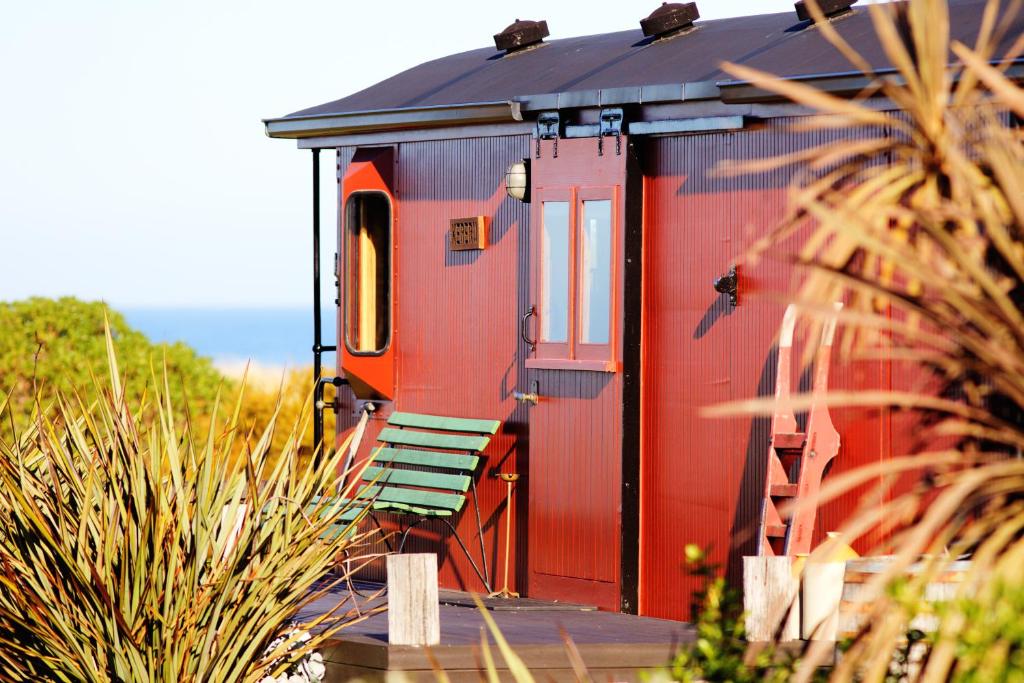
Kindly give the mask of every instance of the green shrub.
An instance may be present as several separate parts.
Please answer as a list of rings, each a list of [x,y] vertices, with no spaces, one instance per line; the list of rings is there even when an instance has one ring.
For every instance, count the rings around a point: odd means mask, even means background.
[[[930,603],[921,599],[918,591],[902,582],[896,582],[886,591],[905,611],[907,621],[922,615],[932,618],[938,627],[930,633],[908,628],[895,652],[885,681],[893,683],[918,680],[928,666],[944,668],[944,679],[956,683],[988,683],[994,681],[1024,681],[1024,622],[1020,619],[1024,610],[1024,582],[1018,570],[1012,574],[993,577],[974,594],[965,594],[950,600]]]
[[[10,441],[12,437],[11,419],[19,432],[25,428],[35,407],[37,387],[45,388],[48,395],[79,392],[86,403],[95,399],[92,376],[105,374],[107,359],[104,336],[105,319],[109,321],[111,333],[117,344],[119,361],[126,381],[129,402],[138,404],[146,390],[153,365],[167,367],[169,399],[179,409],[183,406],[187,386],[189,407],[198,414],[207,415],[223,379],[210,362],[182,343],[155,344],[127,324],[123,316],[102,302],[86,302],[70,297],[57,299],[35,298],[12,302],[0,302],[0,396],[10,394],[8,413],[0,429],[0,439]]]
[[[736,683],[745,683],[757,681],[788,681],[794,666],[792,658],[779,653],[770,645],[755,651],[745,642],[745,620],[741,592],[717,575],[716,567],[708,563],[705,552],[695,545],[686,545],[686,556],[690,574],[704,579],[704,587],[694,594],[691,616],[696,633],[695,640],[679,651],[667,669],[651,673],[654,681],[672,680],[687,683],[698,681],[730,681]]]
[[[37,406],[36,389],[44,386],[47,392],[78,393],[87,404],[95,399],[93,376],[105,374],[107,361],[104,337],[104,322],[106,318],[118,347],[118,361],[124,376],[128,402],[138,404],[148,390],[153,367],[166,367],[170,400],[182,418],[186,399],[193,421],[200,426],[209,424],[218,390],[223,387],[226,405],[242,400],[239,423],[243,436],[255,431],[258,436],[276,412],[278,424],[293,425],[309,406],[312,394],[311,367],[283,371],[261,370],[250,373],[243,390],[242,377],[225,376],[208,360],[183,343],[155,343],[127,324],[123,315],[101,302],[86,302],[70,297],[58,299],[35,298],[13,302],[0,302],[0,397],[10,393],[8,415],[0,426],[0,440],[9,442],[26,429]],[[312,424],[308,422],[298,451],[305,459],[313,449]],[[288,430],[278,430],[272,436],[271,452],[281,452],[289,436]],[[334,416],[330,410],[325,412],[325,434],[333,434]],[[142,416],[143,421],[153,419],[152,412]],[[244,451],[245,438],[236,443]]]

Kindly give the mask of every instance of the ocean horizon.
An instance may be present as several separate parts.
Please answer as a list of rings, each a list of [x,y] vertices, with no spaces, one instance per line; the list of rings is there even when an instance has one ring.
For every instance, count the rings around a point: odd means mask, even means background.
[[[299,367],[312,365],[313,322],[311,309],[306,308],[158,308],[131,307],[119,309],[130,326],[140,331],[154,342],[183,342],[221,366],[243,365],[248,362],[261,366],[278,367]],[[333,345],[336,335],[335,309],[331,307],[322,312],[323,344]],[[333,364],[333,354],[325,354],[326,365]]]

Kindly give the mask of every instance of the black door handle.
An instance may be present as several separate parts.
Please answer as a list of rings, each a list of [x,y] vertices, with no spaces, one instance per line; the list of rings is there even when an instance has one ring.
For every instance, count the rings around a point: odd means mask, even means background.
[[[528,321],[531,316],[535,317],[537,313],[536,306],[531,305],[524,315],[522,316],[520,330],[522,340],[530,347],[531,352],[536,349],[536,340],[531,340],[528,335]]]

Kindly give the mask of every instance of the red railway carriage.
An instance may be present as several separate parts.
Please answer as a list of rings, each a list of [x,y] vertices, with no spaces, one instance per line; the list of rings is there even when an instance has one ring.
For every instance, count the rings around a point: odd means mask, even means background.
[[[264,122],[269,136],[296,139],[300,149],[337,153],[339,286],[337,376],[339,433],[353,427],[367,404],[374,408],[363,443],[365,452],[394,410],[502,420],[477,479],[488,566],[499,566],[505,546],[506,485],[493,474],[518,472],[512,511],[512,588],[529,597],[596,604],[600,608],[685,619],[694,583],[683,570],[686,543],[712,547],[712,558],[735,576],[743,554],[752,554],[765,477],[770,421],[758,418],[704,419],[702,406],[772,393],[782,305],[754,291],[787,291],[791,275],[782,261],[766,260],[713,287],[748,243],[768,229],[784,210],[787,172],[777,171],[726,179],[712,172],[721,159],[758,159],[822,142],[822,133],[795,133],[789,124],[812,113],[777,100],[750,84],[733,80],[720,69],[723,60],[747,64],[842,95],[855,95],[865,83],[797,12],[702,22],[691,4],[664,5],[642,22],[642,29],[548,41],[545,22],[518,22],[494,38],[499,49],[480,49],[428,62],[345,98]],[[842,470],[889,456],[900,447],[901,431],[885,411],[845,410],[832,414],[843,443],[835,467]],[[439,553],[443,586],[481,591],[484,587],[443,526],[427,523],[416,528],[408,546]],[[829,2],[835,28],[882,72],[888,67],[865,9]],[[888,361],[833,366],[832,386],[870,388],[898,385],[900,370]],[[950,0],[956,38],[970,44],[979,30],[984,0]],[[857,502],[850,496],[826,506],[818,515],[816,535],[836,527]],[[476,521],[467,513],[457,519],[459,534],[476,542]],[[321,345],[317,286],[315,355],[319,377]]]

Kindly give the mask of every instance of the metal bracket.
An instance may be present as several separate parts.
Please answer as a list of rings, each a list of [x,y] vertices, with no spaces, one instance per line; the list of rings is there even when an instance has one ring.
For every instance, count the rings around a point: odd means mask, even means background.
[[[601,110],[600,117],[600,124],[598,142],[598,152],[599,156],[603,156],[603,137],[614,136],[616,140],[616,155],[621,155],[621,140],[623,121],[623,112],[622,108],[609,108]]]
[[[715,290],[720,293],[728,295],[731,306],[738,306],[738,278],[736,265],[732,265],[727,273],[717,278],[713,284]]]
[[[340,406],[336,395],[330,402],[325,401],[323,397],[323,389],[329,384],[337,388],[348,384],[348,380],[342,377],[321,377],[317,382],[314,389],[315,395],[315,406],[317,410],[331,410],[337,413]]]
[[[548,139],[554,140],[554,147],[553,156],[557,159],[558,145],[558,141],[560,130],[560,116],[558,111],[548,111],[539,113],[537,120],[535,136],[537,140],[536,147],[536,158],[541,158],[541,140]]]
[[[540,402],[539,389],[539,380],[533,380],[530,385],[530,393],[514,391],[512,395],[515,400],[524,403],[528,403],[536,406]]]

